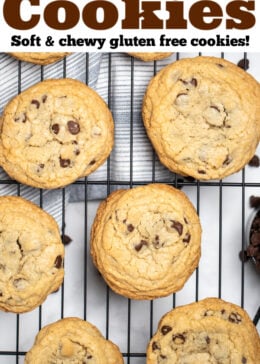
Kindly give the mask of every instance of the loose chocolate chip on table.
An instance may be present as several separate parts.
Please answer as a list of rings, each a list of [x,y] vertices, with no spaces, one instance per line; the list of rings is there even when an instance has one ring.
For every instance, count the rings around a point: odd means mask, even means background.
[[[247,59],[242,59],[237,63],[238,67],[239,67],[245,70],[248,70],[249,68],[249,60]]]
[[[184,344],[184,343],[186,340],[185,336],[182,334],[177,334],[172,336],[172,341],[176,344]]]
[[[67,245],[72,242],[72,240],[68,235],[64,235],[60,238],[62,238],[62,243],[65,245]]]
[[[183,230],[183,226],[180,222],[172,220],[171,219],[172,224],[171,227],[175,229],[181,237]]]
[[[63,262],[62,257],[62,255],[61,257],[60,255],[56,257],[54,264],[57,269],[60,269],[62,265],[62,260]]]
[[[67,122],[68,129],[71,134],[73,135],[77,135],[80,131],[80,126],[78,122],[71,120]]]
[[[250,240],[251,244],[255,247],[258,247],[256,246],[260,247],[260,230],[258,233],[257,231],[253,233]]]
[[[39,101],[34,99],[34,100],[31,101],[31,104],[35,105],[38,110],[40,106],[40,102]]]
[[[139,244],[135,245],[135,249],[138,253],[142,248],[144,246],[148,246],[148,242],[144,240],[141,240]]]
[[[65,168],[69,167],[71,162],[70,159],[62,159],[60,156],[60,166],[63,168]]]
[[[52,128],[53,133],[57,135],[59,132],[60,128],[59,124],[53,124],[51,130]]]
[[[250,207],[255,208],[256,208],[260,207],[260,197],[255,196],[251,195],[253,196],[250,196]]]
[[[252,167],[259,167],[260,165],[260,160],[258,156],[256,155],[254,155],[252,159],[249,161],[248,165]]]
[[[154,341],[152,344],[152,349],[153,351],[161,349],[160,348],[160,347],[157,342]]]
[[[242,262],[246,262],[250,259],[249,258],[247,254],[247,251],[243,250],[245,251],[240,251],[239,253],[239,257]]]
[[[164,325],[163,327],[162,325],[161,332],[164,336],[165,335],[171,331],[172,329],[172,327],[167,325]]]

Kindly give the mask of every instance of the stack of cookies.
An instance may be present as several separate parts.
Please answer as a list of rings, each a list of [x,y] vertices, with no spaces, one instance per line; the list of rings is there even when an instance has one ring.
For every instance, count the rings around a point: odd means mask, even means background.
[[[174,62],[161,70],[148,85],[143,104],[143,121],[149,138],[162,164],[175,173],[203,180],[222,179],[242,169],[254,155],[260,139],[260,85],[250,75],[228,61],[212,57],[198,57]],[[100,204],[91,230],[90,251],[94,263],[105,281],[113,291],[130,299],[149,300],[170,295],[180,290],[198,266],[201,254],[201,223],[195,208],[184,193],[166,184],[150,184],[131,189],[119,190],[111,194]],[[54,189],[66,186],[96,170],[110,155],[114,142],[114,124],[111,112],[105,102],[94,90],[77,80],[65,78],[45,80],[25,90],[7,104],[1,117],[0,144],[0,164],[11,178],[35,188]],[[58,289],[62,283],[64,274],[63,264],[64,252],[58,226],[52,217],[35,205],[19,197],[0,197],[0,310],[20,313],[29,311],[41,305],[50,293]],[[260,363],[260,344],[257,332],[245,311],[239,307],[218,299],[210,298],[193,304],[177,308],[164,316],[147,349],[147,364],[190,363],[253,364]],[[96,327],[78,318],[66,318],[43,328],[37,336],[34,346],[26,355],[25,363],[90,363],[119,364],[124,362],[117,346],[103,337]],[[65,58],[66,53],[12,53],[19,59],[43,65]],[[135,57],[148,61],[168,57],[171,53],[130,53]]]

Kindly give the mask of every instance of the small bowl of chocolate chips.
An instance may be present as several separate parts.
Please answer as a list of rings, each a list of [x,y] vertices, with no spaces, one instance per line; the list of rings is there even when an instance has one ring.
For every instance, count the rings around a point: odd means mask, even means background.
[[[254,209],[250,217],[248,222],[247,233],[247,247],[245,251],[240,253],[240,258],[244,261],[251,260],[254,264],[258,273],[260,273],[260,197],[252,196],[250,198],[250,206]]]

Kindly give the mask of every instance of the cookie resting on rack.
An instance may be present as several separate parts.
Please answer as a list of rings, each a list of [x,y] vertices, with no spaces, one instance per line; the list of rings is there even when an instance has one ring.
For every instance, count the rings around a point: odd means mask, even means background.
[[[96,92],[81,82],[73,79],[49,79],[32,86],[9,102],[5,108],[2,116],[0,138],[0,164],[11,177],[22,183],[35,187],[48,189],[66,186],[77,179],[88,175],[99,167],[108,157],[112,149],[114,136],[113,135],[114,126],[111,113],[104,101]]]
[[[163,68],[149,83],[143,102],[143,119],[146,130],[162,164],[172,171],[187,176],[202,180],[221,179],[242,169],[252,158],[259,142],[260,134],[260,85],[254,78],[239,67],[226,60],[213,57],[196,57],[177,61]]]
[[[253,364],[260,363],[260,341],[259,336],[255,327],[245,310],[234,304],[215,298],[207,298],[198,302],[175,308],[171,311],[162,317],[156,333],[150,341],[147,351],[147,364],[209,364],[213,363],[224,364]]]
[[[58,61],[62,59],[66,56],[70,54],[69,52],[10,52],[9,54],[15,58],[19,60],[36,64],[41,65],[46,65],[57,62]]]
[[[38,333],[33,346],[28,352],[25,357],[25,364],[61,363],[65,364],[68,363],[105,364],[123,364],[123,358],[117,346],[110,341],[105,339],[96,327],[88,322],[75,317],[68,317],[46,326]]]
[[[170,52],[130,52],[128,54],[145,62],[147,62],[159,60],[164,59],[169,57],[174,53]]]
[[[30,311],[42,304],[50,293],[55,292],[63,282],[64,272],[63,266],[64,248],[62,243],[58,226],[54,219],[39,207],[28,201],[20,197],[10,196],[0,197],[0,310],[18,313]]]
[[[194,207],[183,192],[164,184],[152,184],[128,190],[119,190],[113,193],[104,201],[99,206],[91,231],[91,252],[94,263],[107,283],[113,291],[129,298],[138,299],[151,299],[166,296],[181,289],[197,266],[200,258],[201,228],[199,219]]]

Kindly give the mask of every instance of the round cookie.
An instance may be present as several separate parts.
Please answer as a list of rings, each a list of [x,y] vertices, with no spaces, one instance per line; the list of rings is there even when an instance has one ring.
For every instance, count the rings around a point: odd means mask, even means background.
[[[40,208],[32,203],[20,197],[10,196],[0,197],[0,309],[6,311],[18,313],[26,312],[31,310],[42,304],[49,294],[57,290],[63,282],[64,272],[63,266],[64,248],[60,236],[58,225],[52,217]]]
[[[146,62],[159,60],[167,58],[171,56],[173,52],[131,52],[127,54]]]
[[[151,80],[145,95],[143,105],[143,120],[149,137],[162,163],[173,172],[203,180],[216,179],[221,179],[238,171],[245,166],[253,156],[259,141],[260,133],[260,87],[258,82],[241,68],[226,60],[212,57],[197,57],[190,59],[182,59],[165,67]]]
[[[147,351],[147,364],[208,364],[212,363],[227,364],[251,364],[260,363],[260,343],[259,336],[256,329],[245,310],[242,309],[238,306],[216,298],[208,298],[198,302],[176,308],[165,315],[160,321],[157,332],[150,341]]]
[[[37,335],[34,345],[28,352],[25,357],[25,364],[59,363],[67,364],[65,363],[111,364],[123,364],[123,358],[117,346],[110,341],[105,339],[96,327],[90,323],[74,317],[65,318],[44,327]]]
[[[18,59],[23,61],[41,65],[46,65],[57,62],[58,61],[62,59],[66,56],[70,54],[72,54],[68,52],[10,52],[9,54],[14,57]]]
[[[94,171],[106,160],[110,153],[113,145],[113,132],[114,126],[111,113],[102,98],[93,90],[80,81],[69,79],[49,79],[35,85],[23,92],[8,103],[4,110],[0,138],[0,164],[11,177],[22,183],[35,187],[51,189],[66,186],[79,178],[87,175]]]
[[[200,257],[201,230],[199,218],[194,208],[184,193],[170,186],[161,184],[152,184],[128,190],[119,190],[113,193],[104,201],[99,206],[91,231],[91,252],[94,263],[111,289],[124,296],[135,299],[151,299],[166,296],[181,289],[198,264]]]

